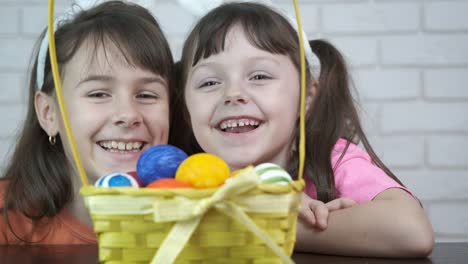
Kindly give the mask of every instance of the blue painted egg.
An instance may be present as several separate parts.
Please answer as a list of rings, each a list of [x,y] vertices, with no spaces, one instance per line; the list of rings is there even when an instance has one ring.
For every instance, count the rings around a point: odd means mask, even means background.
[[[139,159],[137,163],[137,174],[141,181],[145,186],[154,181],[164,178],[174,178],[178,167],[187,157],[187,154],[182,150],[174,146],[170,145],[156,145],[149,148],[143,152]]]
[[[102,187],[133,187],[137,188],[139,187],[138,183],[132,176],[125,173],[110,173],[112,174],[105,175],[101,177],[96,181],[95,186]]]

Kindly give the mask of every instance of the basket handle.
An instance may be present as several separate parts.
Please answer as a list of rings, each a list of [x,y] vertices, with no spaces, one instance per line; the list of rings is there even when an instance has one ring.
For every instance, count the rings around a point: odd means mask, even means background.
[[[305,149],[305,106],[306,84],[306,71],[305,62],[304,41],[302,32],[303,32],[300,13],[297,0],[293,0],[294,10],[295,8],[296,19],[298,27],[297,32],[299,40],[300,62],[300,69],[301,81],[300,85],[301,90],[300,97],[300,110],[299,139],[299,160],[298,179],[303,180],[304,169]]]
[[[73,135],[67,113],[66,106],[64,102],[63,95],[63,91],[61,86],[61,82],[59,73],[56,53],[54,33],[54,0],[49,0],[48,11],[48,27],[47,31],[49,44],[49,54],[51,65],[54,83],[58,101],[60,111],[64,123],[66,134],[69,140],[73,156],[79,175],[84,186],[88,186],[89,184],[88,180],[81,161],[79,154],[77,150],[76,143],[75,139]]]

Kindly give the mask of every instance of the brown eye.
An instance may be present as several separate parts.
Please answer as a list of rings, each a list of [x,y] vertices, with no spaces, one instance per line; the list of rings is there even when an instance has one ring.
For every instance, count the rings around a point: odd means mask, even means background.
[[[91,92],[93,93],[89,93],[88,96],[88,97],[95,98],[103,98],[110,97],[110,94],[103,92]]]
[[[208,81],[203,83],[198,87],[200,88],[212,86],[219,84],[219,82],[213,81]]]
[[[138,94],[137,97],[137,98],[144,99],[156,99],[160,98],[160,96],[156,94],[148,93],[140,93],[142,94]]]
[[[251,80],[264,80],[273,79],[269,76],[264,74],[258,74],[254,75],[254,76],[249,79]]]

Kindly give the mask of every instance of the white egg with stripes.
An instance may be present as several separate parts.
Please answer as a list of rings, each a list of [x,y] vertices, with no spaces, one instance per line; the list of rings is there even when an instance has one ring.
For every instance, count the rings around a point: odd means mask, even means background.
[[[256,173],[258,174],[262,183],[274,183],[281,184],[285,185],[292,181],[292,179],[288,172],[278,165],[271,163],[264,163],[257,165],[255,168]]]
[[[110,173],[112,174],[102,176],[96,181],[95,186],[100,187],[131,187],[138,188],[139,186],[138,182],[130,175],[125,173]]]

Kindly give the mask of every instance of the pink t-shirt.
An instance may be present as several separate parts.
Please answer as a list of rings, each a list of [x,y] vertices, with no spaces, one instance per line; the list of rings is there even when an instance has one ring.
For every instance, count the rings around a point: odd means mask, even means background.
[[[373,163],[369,155],[355,144],[351,143],[348,148],[345,154],[338,165],[336,165],[341,155],[345,148],[348,141],[344,139],[339,139],[332,150],[331,156],[332,168],[335,168],[334,174],[335,182],[335,186],[337,197],[342,198],[349,198],[360,204],[370,201],[375,198],[378,194],[390,188],[400,188],[410,193],[407,189],[385,174],[385,172]],[[304,190],[307,195],[313,199],[317,199],[317,194],[315,186],[309,177],[304,177],[306,185]]]

